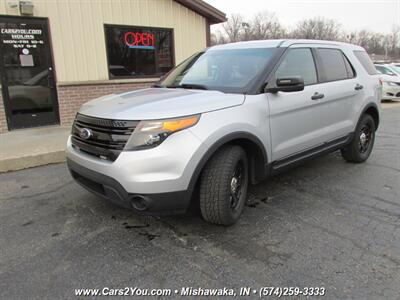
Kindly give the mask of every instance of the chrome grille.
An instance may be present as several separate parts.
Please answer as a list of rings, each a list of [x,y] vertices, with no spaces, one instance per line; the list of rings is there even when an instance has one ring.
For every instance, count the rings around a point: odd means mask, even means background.
[[[77,114],[72,129],[72,146],[82,151],[91,155],[104,159],[112,161],[116,160],[139,122],[140,121],[115,120],[92,117],[80,114]],[[91,136],[87,139],[85,139],[80,136],[80,131],[84,128],[91,130]]]

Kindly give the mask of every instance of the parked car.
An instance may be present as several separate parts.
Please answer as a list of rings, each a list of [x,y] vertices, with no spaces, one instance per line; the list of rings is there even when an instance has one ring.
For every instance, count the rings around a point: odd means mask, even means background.
[[[134,72],[130,72],[126,67],[118,65],[110,65],[109,70],[110,75],[112,78],[116,78],[124,76],[132,76],[136,74]]]
[[[400,73],[400,64],[398,63],[391,63],[390,65],[399,75]]]
[[[382,100],[400,100],[400,73],[394,66],[387,64],[375,64],[377,71],[381,74],[382,86]]]
[[[237,221],[245,206],[248,185],[256,183],[313,157],[339,150],[346,161],[358,164],[368,159],[373,148],[376,130],[379,125],[379,110],[381,89],[379,75],[364,49],[358,46],[336,42],[305,40],[268,40],[235,43],[215,46],[193,55],[175,68],[151,88],[102,97],[84,104],[76,116],[68,143],[68,166],[74,179],[89,191],[137,211],[157,214],[183,212],[189,207],[193,194],[198,193],[202,217],[211,223],[229,225]]]
[[[10,99],[12,103],[12,108],[15,113],[23,113],[28,111],[32,111],[36,112],[41,111],[51,111],[53,106],[51,99],[51,96],[49,82],[49,74],[47,69],[43,71],[38,73],[26,81],[19,85],[13,85],[8,87],[9,95]]]

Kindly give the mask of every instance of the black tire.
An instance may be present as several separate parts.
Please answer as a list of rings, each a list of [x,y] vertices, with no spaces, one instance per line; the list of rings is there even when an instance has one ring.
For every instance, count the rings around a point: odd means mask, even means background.
[[[248,163],[245,151],[240,146],[228,145],[218,150],[207,163],[201,175],[200,188],[200,208],[203,218],[208,222],[221,225],[232,225],[237,221],[241,214],[245,205],[248,185]]]
[[[349,162],[356,163],[361,163],[367,160],[371,153],[373,148],[375,137],[375,132],[376,128],[374,120],[370,114],[364,114],[361,118],[359,122],[355,131],[355,134],[352,140],[348,145],[341,149],[341,153],[344,159]]]

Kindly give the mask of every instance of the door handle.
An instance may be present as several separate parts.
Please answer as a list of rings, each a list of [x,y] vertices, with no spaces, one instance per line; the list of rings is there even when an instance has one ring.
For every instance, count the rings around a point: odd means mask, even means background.
[[[356,85],[354,89],[356,90],[360,90],[363,89],[363,85],[357,84]]]
[[[312,95],[311,100],[316,100],[324,98],[324,94],[316,92],[315,92],[313,96]]]

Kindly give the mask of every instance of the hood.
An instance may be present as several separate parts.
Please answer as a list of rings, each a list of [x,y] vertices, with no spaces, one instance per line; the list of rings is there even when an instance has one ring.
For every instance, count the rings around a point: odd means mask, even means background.
[[[242,94],[226,94],[218,91],[179,89],[155,88],[148,88],[119,94],[115,94],[104,96],[88,102],[83,105],[79,112],[86,115],[102,118],[126,120],[143,120],[167,118],[177,117],[201,113],[225,108],[240,105],[244,102],[245,96]]]

